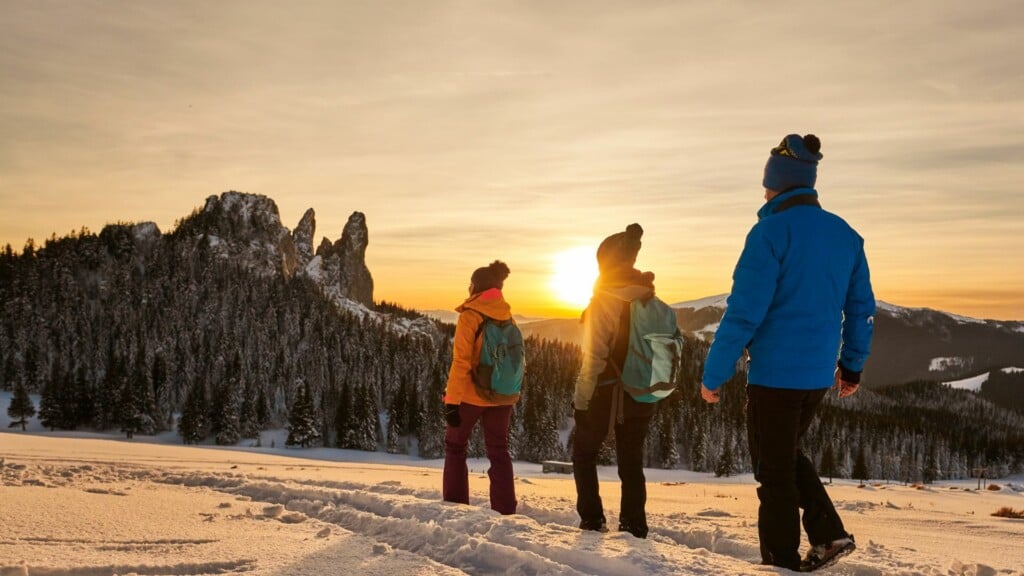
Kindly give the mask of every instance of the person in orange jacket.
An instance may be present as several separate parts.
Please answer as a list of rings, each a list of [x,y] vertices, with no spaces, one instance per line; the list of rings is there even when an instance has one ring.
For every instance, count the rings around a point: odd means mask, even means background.
[[[467,447],[472,431],[478,420],[482,422],[486,453],[489,460],[490,498],[491,508],[502,514],[515,514],[517,505],[508,441],[511,413],[520,395],[496,395],[474,385],[474,372],[479,361],[482,339],[479,332],[485,317],[500,321],[512,319],[511,308],[502,295],[503,282],[511,272],[505,263],[496,261],[486,267],[479,268],[472,274],[468,299],[455,309],[459,314],[454,339],[452,365],[450,369],[444,400],[447,426],[445,436],[445,460],[443,478],[443,497],[444,501],[469,504]]]

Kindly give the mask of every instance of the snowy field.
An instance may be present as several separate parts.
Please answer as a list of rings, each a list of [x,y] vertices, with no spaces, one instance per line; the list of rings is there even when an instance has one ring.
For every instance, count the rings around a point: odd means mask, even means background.
[[[0,575],[216,574],[243,573],[276,575],[321,574],[381,575],[526,574],[660,575],[785,574],[790,572],[757,565],[755,486],[750,475],[723,479],[682,471],[648,470],[651,537],[643,541],[624,533],[601,534],[577,531],[572,477],[541,473],[539,465],[516,463],[520,514],[504,518],[487,509],[486,461],[471,461],[472,505],[466,506],[440,502],[441,462],[370,453],[323,449],[304,450],[189,447],[99,436],[9,432],[0,432]],[[838,482],[830,488],[848,529],[857,536],[859,550],[823,573],[862,575],[965,575],[1024,574],[1024,521],[990,516],[1001,507],[1024,509],[1021,481],[994,481],[1001,489],[976,491],[974,483],[939,484],[923,488]],[[602,492],[615,527],[619,493],[613,468],[602,469]]]

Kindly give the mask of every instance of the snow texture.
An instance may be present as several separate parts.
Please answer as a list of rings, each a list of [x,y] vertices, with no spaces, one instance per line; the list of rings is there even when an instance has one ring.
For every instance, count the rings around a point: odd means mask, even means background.
[[[707,307],[720,308],[725,309],[729,294],[721,294],[714,296],[706,297],[701,299],[676,303],[671,305],[672,308],[680,309],[685,308],[690,308],[695,310],[699,310]]]
[[[943,371],[950,368],[962,367],[968,363],[968,359],[957,357],[938,357],[931,360],[928,371],[935,372]]]
[[[955,381],[943,382],[943,384],[952,388],[968,390],[976,392],[980,391],[984,383],[988,381],[990,375],[989,371],[975,376]],[[1007,367],[1000,370],[1006,374],[1024,372],[1024,369],[1015,367]]]
[[[946,316],[954,320],[959,324],[990,324],[988,321],[959,315],[927,308],[902,307],[889,303],[880,300],[876,300],[876,308],[888,312],[892,315],[898,317],[908,317],[917,312],[930,312]]]
[[[239,572],[270,574],[456,575],[460,574],[653,575],[786,574],[790,572],[758,565],[755,485],[749,475],[723,479],[682,471],[648,470],[650,537],[643,541],[624,533],[599,534],[577,530],[574,485],[571,477],[541,474],[539,465],[516,463],[519,514],[502,517],[487,508],[486,461],[470,460],[471,505],[457,505],[440,501],[440,461],[419,461],[396,456],[335,450],[251,450],[184,447],[104,439],[0,432],[0,571],[1,575],[196,574]],[[837,483],[829,488],[849,530],[858,536],[859,550],[822,574],[880,575],[885,574],[938,575],[1019,574],[1024,553],[1024,523],[989,515],[1004,506],[1021,508],[1022,495],[1012,489],[976,491],[969,481],[928,486],[924,491],[913,486]],[[615,527],[619,489],[614,467],[599,471],[611,526]],[[313,458],[326,453],[359,461],[326,461]]]
[[[985,371],[985,373],[975,376],[959,380],[947,382],[942,383],[950,388],[968,390],[976,392],[980,391],[983,384],[989,380],[989,373]]]

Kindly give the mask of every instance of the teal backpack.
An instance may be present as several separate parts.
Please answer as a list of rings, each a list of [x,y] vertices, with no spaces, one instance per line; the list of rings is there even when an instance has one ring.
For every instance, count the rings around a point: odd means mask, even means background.
[[[473,375],[474,384],[485,397],[494,395],[505,396],[518,395],[521,390],[525,365],[524,344],[521,332],[512,319],[501,321],[482,315],[483,319],[476,336],[482,340],[479,362]]]
[[[680,365],[683,340],[677,325],[675,311],[659,298],[651,297],[645,301],[641,299],[633,300],[629,306],[629,325],[628,350],[620,374],[624,390],[637,402],[654,403],[670,395],[675,388],[675,381]]]

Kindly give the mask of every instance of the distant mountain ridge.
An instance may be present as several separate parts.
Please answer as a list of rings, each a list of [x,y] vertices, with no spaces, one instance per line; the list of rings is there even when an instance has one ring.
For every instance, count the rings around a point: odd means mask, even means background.
[[[459,314],[453,310],[445,310],[431,309],[429,310],[417,310],[417,312],[427,317],[449,324],[456,324]],[[517,324],[521,326],[529,323],[546,320],[545,318],[531,317],[515,314],[513,316]]]
[[[926,308],[907,308],[879,301],[875,321],[875,332],[871,355],[865,367],[865,385],[870,387],[885,386],[917,380],[953,380],[1001,368],[1024,365],[1024,322],[976,319]],[[728,293],[670,305],[676,310],[678,325],[683,332],[711,341],[725,312]],[[553,320],[535,322],[523,328],[524,334],[582,344],[582,329],[577,320]]]
[[[288,426],[290,445],[416,452],[423,457],[438,458],[444,453],[443,397],[451,364],[453,327],[392,303],[372,302],[372,280],[362,258],[368,242],[365,216],[353,212],[338,241],[324,239],[314,251],[315,214],[308,210],[293,231],[282,225],[274,201],[262,196],[230,192],[210,198],[165,235],[152,223],[108,225],[98,235],[87,230],[47,241],[39,248],[30,241],[19,255],[9,245],[0,250],[0,389],[39,394],[38,419],[43,426],[62,429],[119,429],[130,435],[175,429],[186,443],[236,444],[269,428]],[[997,475],[1024,469],[1024,415],[1006,410],[1018,396],[1023,374],[993,369],[981,395],[926,382],[865,391],[831,409],[834,397],[827,401],[813,444],[816,462],[833,452],[837,463],[850,463],[860,451],[876,477],[908,480],[935,476],[962,477],[973,465],[993,466]],[[678,323],[694,335],[687,336],[675,393],[661,403],[644,449],[647,464],[728,473],[748,469],[743,427],[743,373],[723,389],[721,405],[710,410],[693,384],[702,372],[710,337],[722,316],[724,295],[677,304]],[[526,340],[528,383],[513,415],[509,442],[516,458],[534,461],[568,458],[574,384],[581,361],[579,348],[560,341],[579,341],[581,327],[577,319],[523,320],[523,332],[543,338]],[[891,312],[892,321],[920,340],[954,341],[955,345],[928,351],[914,365],[932,373],[981,370],[987,360],[961,344],[960,330],[996,330],[986,322],[900,309]],[[1004,323],[995,340],[1020,333],[1018,323]],[[469,454],[484,456],[483,441],[473,441]],[[891,344],[878,347],[882,360]],[[891,315],[882,310],[878,326]],[[836,475],[853,474],[839,466]]]

